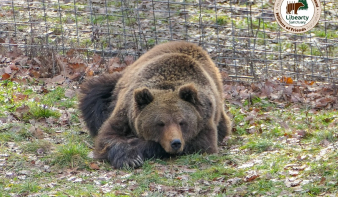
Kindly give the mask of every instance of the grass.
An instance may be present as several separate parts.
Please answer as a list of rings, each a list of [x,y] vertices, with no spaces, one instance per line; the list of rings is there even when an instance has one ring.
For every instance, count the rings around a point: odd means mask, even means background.
[[[148,45],[153,46],[157,43],[154,42],[156,42],[155,39],[148,39],[147,42]]]
[[[28,104],[28,105],[30,109],[28,113],[24,115],[23,119],[24,119],[28,120],[32,118],[37,119],[53,117],[58,118],[60,117],[60,114],[57,112],[51,109],[46,105],[41,104],[33,102],[32,102]]]
[[[337,153],[332,146],[337,143],[338,130],[337,125],[338,112],[334,110],[324,110],[311,113],[306,107],[296,110],[291,106],[281,109],[268,100],[254,97],[249,100],[243,101],[242,106],[227,104],[234,120],[234,133],[226,142],[227,146],[221,145],[219,154],[194,154],[163,159],[145,161],[142,168],[134,170],[129,169],[119,170],[112,169],[107,161],[97,161],[88,157],[93,140],[85,133],[86,129],[81,122],[78,110],[68,110],[76,107],[76,98],[65,98],[65,88],[61,87],[50,89],[44,93],[39,92],[30,85],[21,85],[14,82],[7,82],[1,81],[0,91],[1,117],[5,117],[9,113],[13,113],[24,104],[33,106],[33,99],[40,100],[38,106],[45,106],[62,114],[66,109],[70,113],[69,124],[63,125],[58,121],[58,116],[49,116],[52,122],[46,122],[48,113],[37,107],[38,115],[31,115],[27,120],[17,120],[0,124],[0,163],[3,167],[0,174],[0,192],[2,196],[18,195],[61,196],[139,196],[143,195],[152,196],[160,196],[167,195],[171,192],[180,192],[184,195],[195,195],[232,196],[236,195],[247,196],[315,196],[323,194],[334,194],[338,176],[336,170],[336,163]],[[286,187],[286,181],[293,178],[303,180],[302,184],[296,187]],[[296,170],[286,166],[296,164],[306,169]],[[28,96],[20,101],[14,97],[20,94]],[[300,137],[296,137],[296,133],[302,131],[306,133]],[[294,176],[290,175],[291,170],[297,171],[298,175]],[[44,135],[36,136],[35,130],[39,131]],[[250,179],[251,173],[256,173],[258,176]],[[288,128],[284,127],[281,122],[287,124]],[[254,113],[254,119],[250,118]],[[98,165],[98,169],[92,166]]]
[[[225,26],[226,25],[230,23],[230,21],[231,21],[229,16],[218,16],[216,20],[216,24],[219,25]]]
[[[10,188],[9,192],[13,193],[22,194],[24,195],[26,193],[36,193],[40,191],[41,189],[37,183],[31,180],[30,180],[28,181],[27,181],[22,184],[17,184],[19,185],[14,184],[10,184],[6,185]]]
[[[248,149],[254,152],[260,153],[265,151],[269,151],[267,150],[272,149],[273,145],[274,145],[273,142],[270,141],[266,139],[263,139],[259,141],[253,140],[251,140],[241,147],[241,149]]]
[[[57,25],[53,25],[55,26],[51,28],[51,29],[55,35],[61,35],[63,33],[64,29],[62,25],[56,24]]]
[[[324,38],[333,39],[338,38],[338,37],[337,33],[333,30],[328,30],[325,32],[324,30],[320,30],[318,29],[313,31],[315,35],[316,36]]]
[[[46,140],[42,140],[36,139],[28,143],[22,145],[21,148],[24,151],[22,152],[33,154],[37,154],[37,151],[38,153],[40,149],[42,152],[43,153],[48,153],[50,151],[52,144],[52,143]]]
[[[14,82],[10,82],[2,81],[0,84],[3,88],[0,91],[1,94],[0,99],[1,109],[0,115],[6,115],[2,113],[5,111],[14,112],[21,107],[26,106],[30,109],[22,114],[24,120],[35,119],[47,118],[51,117],[60,118],[60,113],[54,108],[54,105],[58,105],[58,107],[66,108],[70,108],[75,107],[76,97],[69,99],[65,99],[65,89],[59,87],[53,90],[39,98],[39,95],[32,100],[28,99],[34,97],[33,92],[30,88],[22,90],[20,86]],[[34,100],[41,100],[38,102]]]
[[[22,7],[18,6],[13,6],[13,7],[11,6],[2,6],[0,9],[1,10],[8,11],[12,11],[14,7],[14,10],[14,11],[18,11],[22,9]]]
[[[79,167],[83,167],[88,152],[84,144],[70,142],[70,143],[63,145],[59,146],[56,153],[52,163],[61,167],[72,167],[70,168]]]
[[[308,44],[304,43],[303,43],[299,45],[298,48],[302,54],[303,54],[308,51],[310,47],[309,46]]]
[[[100,15],[95,17],[94,17],[92,21],[93,24],[97,25],[102,24],[111,23],[115,21],[119,20],[119,17],[110,15]]]
[[[276,23],[273,23],[265,21],[264,20],[264,24],[262,20],[259,21],[259,19],[252,19],[252,20],[249,18],[241,18],[243,19],[236,20],[235,23],[236,28],[243,29],[248,29],[248,27],[253,28],[255,33],[258,28],[261,30],[262,32],[264,27],[265,31],[278,31],[279,27],[280,26]]]
[[[8,124],[4,124],[0,126],[0,142],[4,142],[3,143],[10,141],[11,142],[18,142],[23,141],[32,136],[32,134],[28,131],[27,126],[27,125],[20,123],[12,123]]]

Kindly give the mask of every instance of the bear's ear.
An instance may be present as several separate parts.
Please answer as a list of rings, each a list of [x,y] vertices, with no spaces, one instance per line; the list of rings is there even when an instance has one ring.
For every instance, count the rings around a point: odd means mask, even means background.
[[[144,108],[147,105],[152,102],[154,98],[152,94],[151,93],[148,88],[144,88],[142,89],[138,89],[134,91],[134,98],[137,105],[140,109]]]
[[[197,91],[193,84],[187,84],[189,85],[182,86],[179,90],[179,97],[182,99],[195,105],[199,103],[199,101],[197,95]]]

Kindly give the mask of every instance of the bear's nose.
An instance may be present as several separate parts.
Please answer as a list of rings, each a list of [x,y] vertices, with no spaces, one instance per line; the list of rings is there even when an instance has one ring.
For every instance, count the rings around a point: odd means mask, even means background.
[[[180,149],[181,147],[181,141],[179,139],[175,139],[171,141],[171,147],[174,148],[172,149],[176,151]]]

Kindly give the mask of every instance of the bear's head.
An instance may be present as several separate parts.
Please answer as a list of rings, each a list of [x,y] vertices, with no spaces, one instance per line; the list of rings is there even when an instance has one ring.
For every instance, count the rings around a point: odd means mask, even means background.
[[[168,153],[173,154],[180,154],[184,149],[186,142],[194,138],[199,132],[201,120],[202,118],[199,110],[200,102],[197,90],[192,84],[181,86],[177,91],[167,90],[156,90],[145,88],[136,89],[134,92],[135,108],[135,112],[134,117],[136,121],[134,125],[136,131],[138,135],[146,140],[154,141],[160,143],[164,150]]]

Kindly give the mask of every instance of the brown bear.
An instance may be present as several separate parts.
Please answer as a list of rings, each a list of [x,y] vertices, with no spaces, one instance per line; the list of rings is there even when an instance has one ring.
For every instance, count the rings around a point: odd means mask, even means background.
[[[223,104],[221,76],[218,69],[204,50],[196,45],[189,42],[177,41],[157,45],[124,70],[121,74],[107,75],[89,80],[81,87],[80,108],[92,136],[96,136],[94,154],[96,158],[106,159],[116,168],[128,167],[133,168],[140,167],[145,159],[166,157],[172,155],[195,153],[217,153],[217,142],[222,141],[225,136],[231,133],[231,121],[225,113]]]

